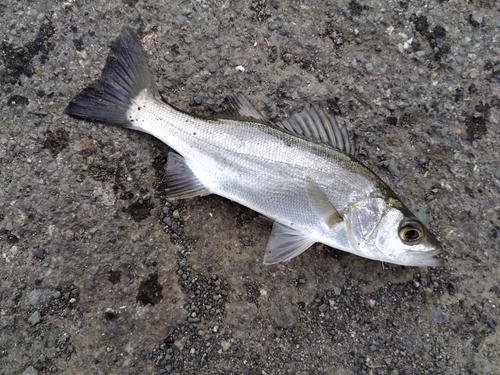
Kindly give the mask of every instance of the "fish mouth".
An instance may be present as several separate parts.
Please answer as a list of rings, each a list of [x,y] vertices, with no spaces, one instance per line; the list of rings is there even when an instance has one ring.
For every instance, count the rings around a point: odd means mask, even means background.
[[[444,259],[438,256],[442,253],[442,249],[439,248],[434,250],[430,251],[424,253],[414,254],[406,265],[412,266],[431,267],[439,267],[444,265]]]
[[[418,252],[418,251],[412,254],[412,258],[411,266],[434,267],[440,267],[444,265],[444,258],[438,256],[443,253],[443,248],[441,243],[433,233],[427,231],[427,246],[433,250]]]
[[[444,259],[440,257],[437,256],[442,253],[440,250],[437,254],[426,258],[425,261],[420,264],[422,266],[440,267],[444,265]]]

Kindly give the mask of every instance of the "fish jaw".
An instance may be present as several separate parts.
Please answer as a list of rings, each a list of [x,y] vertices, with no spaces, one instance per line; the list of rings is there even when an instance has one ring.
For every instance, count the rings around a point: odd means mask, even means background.
[[[426,253],[414,254],[410,254],[405,258],[401,258],[399,264],[408,266],[425,267],[439,267],[444,265],[444,259],[437,256],[442,254],[442,250],[438,248],[432,251],[427,251]]]
[[[440,267],[444,265],[444,260],[437,256],[442,253],[442,249],[436,249],[431,251],[427,251],[424,253],[414,253],[414,254],[406,252],[394,258],[382,259],[377,259],[377,260],[388,263],[397,264],[402,266],[419,267]]]
[[[439,244],[437,247],[429,244],[419,246],[419,249],[414,250],[395,242],[393,246],[389,246],[386,241],[383,246],[378,245],[374,242],[365,241],[365,242],[356,244],[357,246],[348,251],[360,256],[370,259],[377,260],[381,262],[413,267],[438,267],[443,266],[444,260],[438,256],[443,252],[443,251]]]

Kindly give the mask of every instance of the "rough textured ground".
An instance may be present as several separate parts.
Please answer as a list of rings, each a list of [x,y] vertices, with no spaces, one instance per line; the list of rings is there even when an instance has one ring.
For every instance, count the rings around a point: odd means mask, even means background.
[[[323,374],[500,374],[499,298],[500,162],[500,14],[498,1],[268,1],[150,1],[4,1],[0,1],[0,106],[0,374]],[[241,91],[264,113],[277,120],[315,101],[330,106],[350,121],[362,150],[360,159],[394,188],[404,202],[421,213],[446,246],[444,268],[424,269],[385,265],[318,245],[285,265],[264,266],[261,261],[270,230],[254,222],[255,212],[216,196],[169,203],[157,192],[168,149],[150,136],[69,118],[62,112],[71,97],[99,76],[111,43],[125,25],[131,25],[140,33],[162,96],[179,108],[196,114],[210,114],[229,92]]]

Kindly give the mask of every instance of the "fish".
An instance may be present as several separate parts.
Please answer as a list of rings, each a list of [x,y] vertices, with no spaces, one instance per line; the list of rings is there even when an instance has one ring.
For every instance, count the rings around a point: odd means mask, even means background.
[[[319,243],[369,259],[406,266],[443,266],[442,246],[438,240],[397,197],[393,190],[374,173],[357,159],[358,150],[345,125],[339,126],[334,115],[319,105],[313,105],[281,121],[273,122],[264,116],[239,92],[227,96],[215,116],[204,118],[189,114],[163,101],[150,72],[145,54],[138,36],[132,28],[125,26],[120,35],[112,44],[100,78],[85,88],[70,101],[65,111],[68,115],[81,119],[118,126],[150,134],[162,141],[172,149],[168,154],[165,173],[165,190],[169,199],[184,199],[215,194],[238,203],[255,211],[273,225],[264,256],[264,264],[269,265],[288,261],[304,252],[314,244]]]

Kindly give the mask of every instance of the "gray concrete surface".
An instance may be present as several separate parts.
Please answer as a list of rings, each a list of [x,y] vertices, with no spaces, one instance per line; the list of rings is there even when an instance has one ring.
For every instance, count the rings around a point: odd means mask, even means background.
[[[0,1],[0,106],[0,374],[500,374],[500,338],[498,329],[500,286],[499,260],[500,198],[500,14],[498,1],[240,1],[5,1]],[[403,201],[420,213],[445,244],[445,267],[434,269],[405,268],[371,261],[318,245],[285,265],[265,266],[261,263],[269,231],[254,221],[255,213],[216,195],[168,204],[158,191],[168,148],[151,137],[122,129],[70,119],[62,112],[71,97],[99,76],[112,41],[126,24],[141,34],[153,74],[164,97],[179,108],[200,115],[209,115],[228,93],[240,90],[264,113],[276,120],[316,101],[334,108],[342,118],[349,119],[362,149],[360,159],[393,187]]]

